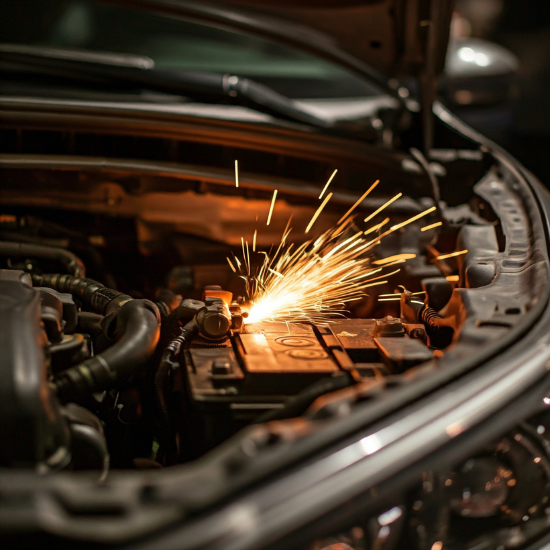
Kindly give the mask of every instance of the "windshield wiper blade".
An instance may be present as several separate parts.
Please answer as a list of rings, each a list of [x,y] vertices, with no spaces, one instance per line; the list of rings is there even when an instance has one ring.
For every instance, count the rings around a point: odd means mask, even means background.
[[[170,93],[212,102],[239,104],[281,118],[306,124],[317,128],[334,130],[338,128],[338,123],[318,117],[304,110],[291,99],[254,80],[230,74],[185,71],[170,69],[160,69],[156,67],[153,60],[145,56],[100,52],[11,44],[0,44],[1,72],[48,75],[83,82],[97,83],[101,82],[123,87],[142,87],[150,90]]]

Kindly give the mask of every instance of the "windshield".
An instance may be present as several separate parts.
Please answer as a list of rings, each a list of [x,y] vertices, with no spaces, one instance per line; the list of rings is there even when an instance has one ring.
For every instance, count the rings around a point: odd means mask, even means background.
[[[379,88],[335,64],[286,45],[238,31],[137,9],[83,0],[11,0],[3,3],[3,16],[0,23],[0,41],[5,43],[26,44],[106,52],[128,53],[148,56],[154,60],[156,67],[184,70],[235,74],[256,80],[291,98],[365,98],[385,95]]]

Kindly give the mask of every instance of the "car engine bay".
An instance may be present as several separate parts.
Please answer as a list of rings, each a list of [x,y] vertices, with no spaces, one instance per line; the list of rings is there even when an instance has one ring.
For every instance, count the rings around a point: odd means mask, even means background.
[[[3,442],[0,459],[2,468],[46,473],[89,472],[102,483],[118,470],[159,470],[178,465],[194,466],[256,428],[262,441],[290,440],[321,429],[329,419],[344,417],[355,407],[371,403],[374,420],[461,376],[515,337],[546,291],[546,267],[536,218],[528,214],[538,208],[505,159],[446,133],[447,149],[433,149],[427,159],[413,147],[408,154],[367,146],[358,151],[345,150],[346,142],[315,136],[291,153],[269,144],[272,153],[194,142],[182,126],[181,142],[132,135],[134,159],[120,160],[130,137],[72,130],[39,130],[31,128],[3,129],[0,229],[0,429]],[[355,209],[344,235],[384,236],[366,256],[373,272],[386,267],[393,272],[372,279],[376,284],[327,319],[269,316],[251,323],[250,273],[260,269],[264,261],[292,225],[291,243],[298,249],[336,227],[343,212]],[[335,167],[324,161],[328,149],[339,164],[330,203],[315,221],[320,191]],[[228,472],[257,461],[246,449],[246,437],[227,457]],[[171,163],[166,158],[185,143],[195,164]],[[231,158],[245,168],[236,187]],[[359,199],[377,177],[382,181],[373,194]],[[249,262],[248,278],[236,267],[238,259]],[[382,234],[387,215],[391,220],[391,233]],[[99,124],[94,114],[79,126]],[[305,233],[315,220],[312,238]]]
[[[550,196],[539,181],[504,150],[463,123],[453,112],[499,124],[517,85],[515,57],[463,34],[453,1],[422,0],[187,1],[18,0],[7,4],[1,26],[0,141],[0,539],[5,547],[98,550],[528,550],[550,545]]]
[[[519,266],[525,253],[515,248],[508,235],[522,231],[524,208],[494,172],[490,170],[475,185],[470,203],[444,207],[430,217],[419,219],[391,235],[374,251],[372,262],[408,258],[399,274],[352,303],[348,314],[321,323],[264,320],[247,324],[249,304],[240,277],[224,263],[235,237],[229,232],[224,243],[181,231],[175,222],[150,221],[143,218],[58,209],[48,210],[5,206],[1,217],[2,295],[6,297],[2,314],[4,371],[13,376],[21,364],[33,375],[14,386],[2,386],[5,429],[14,439],[2,461],[5,466],[29,466],[40,469],[91,468],[90,462],[105,475],[107,463],[116,468],[157,467],[185,462],[202,456],[248,424],[301,416],[324,395],[353,386],[366,389],[385,379],[395,379],[471,346],[467,339],[503,333],[529,308],[521,293],[501,311],[493,294],[485,291],[483,300],[469,298],[494,281],[498,269]],[[102,207],[133,200],[141,210],[148,201],[155,210],[155,193],[102,182],[82,186],[82,194],[103,196]],[[215,220],[221,208],[217,195],[182,192],[190,201],[183,211],[211,212],[212,220],[203,218],[201,232],[224,233]],[[43,169],[36,171],[8,168],[4,196],[21,194],[21,173],[27,186],[51,176]],[[399,222],[424,210],[431,200],[404,196],[384,211]],[[448,165],[487,166],[483,154],[472,151],[435,151]],[[229,216],[240,210],[243,222],[230,221],[245,233],[251,225],[248,200],[232,196]],[[300,227],[307,207],[297,205],[293,225]],[[372,210],[387,202],[386,195],[362,203]],[[24,447],[14,442],[22,430],[31,437]],[[447,172],[441,160],[432,162],[436,170]],[[252,204],[265,212],[265,201],[252,200]],[[87,448],[80,460],[75,445]],[[435,219],[432,231],[420,230]],[[55,184],[44,192],[53,197]],[[27,403],[19,412],[14,402]],[[74,197],[65,196],[63,200],[76,204]],[[293,205],[285,204],[283,217]],[[325,226],[335,217],[330,211]],[[257,246],[266,245],[269,234]]]

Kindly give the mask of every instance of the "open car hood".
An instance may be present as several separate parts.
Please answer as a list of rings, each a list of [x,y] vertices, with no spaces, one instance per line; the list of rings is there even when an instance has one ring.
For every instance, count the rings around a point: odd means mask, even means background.
[[[394,96],[404,98],[410,93],[400,85],[400,80],[415,81],[421,114],[421,130],[424,151],[430,150],[433,140],[432,108],[436,98],[437,78],[444,70],[454,0],[280,0],[269,5],[263,0],[225,0],[196,2],[187,0],[106,0],[115,3],[135,6],[199,20],[272,38],[330,60],[376,82]]]
[[[366,64],[387,78],[410,76],[418,77],[425,72],[435,76],[443,71],[454,0],[280,0],[270,3],[260,0],[226,0],[195,2],[184,0],[111,0],[116,3],[131,4],[194,17],[279,38],[312,49],[324,50],[326,54],[335,48]]]
[[[430,55],[428,49],[430,40],[437,40],[437,46],[434,50],[433,68],[437,73],[443,69],[454,0],[281,0],[271,3],[260,0],[230,0],[219,4],[247,6],[251,9],[275,15],[286,20],[303,24],[330,36],[339,48],[365,62],[387,76],[397,76],[401,74],[418,74],[424,69]]]

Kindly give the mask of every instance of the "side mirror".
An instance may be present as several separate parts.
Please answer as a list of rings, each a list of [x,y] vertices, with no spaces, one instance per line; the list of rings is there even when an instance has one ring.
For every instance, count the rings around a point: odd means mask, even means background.
[[[441,83],[440,93],[444,101],[450,106],[494,105],[506,102],[513,98],[516,93],[516,79],[519,67],[519,61],[516,56],[502,46],[481,39],[468,38],[464,39],[451,39],[447,55],[444,74]]]

